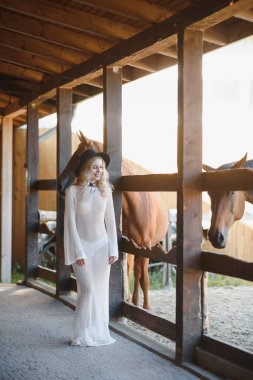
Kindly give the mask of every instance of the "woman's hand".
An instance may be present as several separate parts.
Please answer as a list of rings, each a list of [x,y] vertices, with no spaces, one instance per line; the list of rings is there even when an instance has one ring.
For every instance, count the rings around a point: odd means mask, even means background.
[[[117,261],[119,259],[115,256],[110,256],[109,259],[109,265],[111,265]]]
[[[77,264],[80,266],[82,266],[86,264],[86,260],[84,259],[79,259],[76,261],[76,265]]]

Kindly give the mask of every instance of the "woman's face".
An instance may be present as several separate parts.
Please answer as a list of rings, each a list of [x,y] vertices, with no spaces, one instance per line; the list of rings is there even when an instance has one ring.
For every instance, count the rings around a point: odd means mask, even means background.
[[[93,162],[91,170],[92,170],[92,182],[96,182],[99,181],[103,173],[103,162],[101,158],[97,157]]]

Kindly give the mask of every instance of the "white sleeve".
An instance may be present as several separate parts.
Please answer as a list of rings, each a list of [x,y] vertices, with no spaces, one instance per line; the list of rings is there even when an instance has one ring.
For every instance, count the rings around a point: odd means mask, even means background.
[[[64,247],[65,261],[65,265],[70,265],[75,262],[79,259],[87,259],[76,227],[76,200],[73,193],[69,187],[66,191],[65,200],[64,226]]]
[[[105,224],[107,232],[109,244],[109,256],[114,256],[118,257],[118,252],[117,233],[115,220],[115,216],[113,202],[112,193],[110,190],[108,197],[106,206],[105,217]]]

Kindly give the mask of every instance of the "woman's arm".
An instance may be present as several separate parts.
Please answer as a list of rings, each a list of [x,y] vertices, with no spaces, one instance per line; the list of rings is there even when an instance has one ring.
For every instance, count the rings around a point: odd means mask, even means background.
[[[72,190],[69,187],[66,191],[65,200],[64,226],[64,241],[65,263],[66,265],[70,265],[78,260],[87,259],[81,243],[79,235],[77,231],[76,224],[76,200]]]
[[[114,258],[118,258],[118,252],[117,233],[115,219],[115,215],[114,211],[113,200],[111,191],[110,190],[107,200],[107,202],[105,214],[105,223],[108,237],[109,245],[109,257],[113,256]],[[113,259],[110,259],[109,262],[110,264],[110,261],[117,261]]]

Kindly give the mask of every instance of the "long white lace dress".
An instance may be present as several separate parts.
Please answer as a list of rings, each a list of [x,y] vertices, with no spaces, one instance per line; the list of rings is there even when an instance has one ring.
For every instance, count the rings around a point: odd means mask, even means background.
[[[109,256],[114,256],[118,257],[118,251],[116,227],[112,196],[111,190],[106,198],[102,196],[98,188],[92,187],[82,190],[80,186],[72,185],[66,190],[65,201],[64,230],[64,239],[65,265],[72,265],[77,282],[77,304],[73,324],[73,329],[71,337],[71,344],[76,345],[97,346],[106,345],[116,342],[110,335],[108,325],[109,321],[109,277],[110,273]],[[86,259],[86,264],[82,266],[76,265],[76,259]]]

